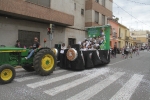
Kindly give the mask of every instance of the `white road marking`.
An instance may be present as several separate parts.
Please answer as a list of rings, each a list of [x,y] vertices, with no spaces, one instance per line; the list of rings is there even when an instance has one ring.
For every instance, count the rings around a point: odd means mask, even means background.
[[[15,71],[17,72],[21,71],[25,71],[25,69],[21,68],[16,68]]]
[[[22,82],[26,81],[40,77],[36,75],[32,76],[27,76],[19,78],[13,79],[18,82]],[[59,73],[67,71],[65,70],[57,70],[59,71],[54,71],[54,74],[58,74]]]
[[[59,93],[69,89],[77,86],[92,79],[98,77],[100,75],[102,75],[110,71],[108,68],[107,68],[97,71],[94,73],[85,77],[81,78],[76,80],[63,85],[56,87],[55,88],[44,91],[46,94],[53,96]]]
[[[52,73],[56,74],[68,71],[66,70],[56,70]]]
[[[138,87],[139,83],[142,81],[143,75],[141,75],[135,74],[121,89],[109,100],[129,100],[132,95],[137,87]]]
[[[42,81],[29,84],[27,84],[28,87],[35,88],[49,84],[55,82],[68,78],[81,74],[83,72],[74,72],[72,73],[71,73],[61,76],[53,78],[46,80]]]
[[[14,81],[21,82],[22,82],[33,79],[38,78],[38,76],[27,76],[25,77],[14,79]]]
[[[15,74],[17,75],[15,76],[23,76],[28,75],[36,72],[20,72]]]
[[[102,81],[101,81],[93,86],[83,91],[68,99],[66,100],[88,100],[95,95],[101,91],[105,88],[107,87],[121,77],[121,76],[125,74],[125,72],[119,72],[115,73],[115,74],[110,76],[106,79]]]

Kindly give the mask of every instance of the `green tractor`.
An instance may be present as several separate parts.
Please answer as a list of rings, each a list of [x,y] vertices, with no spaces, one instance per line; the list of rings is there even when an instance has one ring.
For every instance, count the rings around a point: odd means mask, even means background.
[[[29,55],[30,49],[19,48],[11,47],[0,47],[0,84],[6,84],[12,82],[15,77],[16,74],[15,69],[16,66],[22,66],[25,70],[29,72],[34,71],[36,71],[39,75],[44,76],[51,74],[54,70],[56,65],[56,59],[55,55],[51,49],[46,47],[38,49],[31,58],[27,59],[24,58]]]

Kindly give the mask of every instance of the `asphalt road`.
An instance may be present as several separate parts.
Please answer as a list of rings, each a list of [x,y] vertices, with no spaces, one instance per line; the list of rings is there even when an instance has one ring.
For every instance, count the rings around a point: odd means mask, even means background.
[[[21,68],[17,69],[16,70],[16,77],[14,81],[12,83],[4,85],[0,85],[0,100],[149,100],[150,98],[150,52],[140,52],[140,55],[138,56],[133,55],[133,58],[125,59],[121,58],[121,55],[117,55],[117,58],[112,58],[110,64],[109,64],[105,66],[100,66],[100,67],[82,71],[81,72],[77,72],[56,68],[56,69],[53,74],[43,77],[38,75],[34,72],[27,72]]]

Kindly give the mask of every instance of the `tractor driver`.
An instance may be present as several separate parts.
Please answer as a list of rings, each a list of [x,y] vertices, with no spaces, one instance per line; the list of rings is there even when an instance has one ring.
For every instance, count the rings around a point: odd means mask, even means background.
[[[29,59],[33,54],[36,50],[37,49],[39,49],[41,47],[39,41],[38,43],[38,38],[36,37],[35,36],[33,46],[30,47],[32,48],[30,54],[26,57],[25,58],[25,59]]]

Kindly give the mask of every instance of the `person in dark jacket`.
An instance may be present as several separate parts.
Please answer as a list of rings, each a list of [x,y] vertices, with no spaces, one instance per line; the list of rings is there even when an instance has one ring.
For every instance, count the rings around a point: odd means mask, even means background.
[[[36,50],[37,49],[39,49],[41,47],[39,41],[38,43],[38,38],[36,37],[35,36],[33,46],[30,47],[32,48],[30,54],[26,57],[25,58],[25,59],[29,59],[33,54]]]
[[[117,48],[115,44],[114,47],[114,56],[116,59]]]
[[[21,45],[19,40],[17,40],[15,46],[16,47],[21,48]]]

